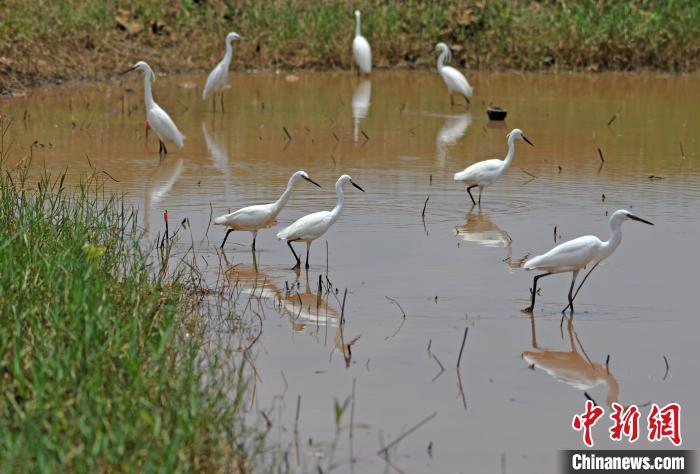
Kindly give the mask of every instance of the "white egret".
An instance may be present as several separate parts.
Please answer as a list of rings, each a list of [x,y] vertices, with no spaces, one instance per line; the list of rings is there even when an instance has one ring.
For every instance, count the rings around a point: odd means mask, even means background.
[[[543,277],[558,273],[572,272],[572,281],[568,296],[569,305],[564,310],[570,308],[573,313],[573,300],[591,272],[596,268],[599,263],[611,255],[619,245],[622,239],[621,225],[625,220],[632,219],[650,225],[654,224],[636,216],[625,210],[618,210],[612,214],[609,220],[611,232],[610,238],[606,241],[602,241],[596,236],[584,236],[562,243],[544,254],[527,260],[522,267],[527,270],[538,270],[546,272],[534,277],[531,298],[531,305],[522,311],[530,312],[534,309],[538,280]],[[594,265],[586,275],[574,294],[573,290],[579,271],[590,264]]]
[[[255,250],[255,244],[258,231],[261,229],[270,227],[276,223],[276,218],[289,199],[293,188],[296,182],[303,179],[319,187],[322,187],[308,176],[305,171],[297,171],[290,178],[286,188],[277,201],[267,204],[249,206],[238,210],[232,213],[220,216],[214,219],[214,223],[218,225],[222,225],[228,228],[221,246],[222,250],[230,233],[234,231],[250,231],[253,235],[252,249]]]
[[[353,186],[363,192],[365,191],[360,186],[353,182],[352,178],[348,175],[342,175],[336,183],[335,187],[338,198],[337,203],[333,210],[316,212],[302,217],[290,225],[279,232],[276,236],[281,240],[286,241],[296,260],[296,268],[300,267],[301,262],[292,246],[292,242],[305,242],[307,246],[306,268],[309,268],[309,254],[311,243],[316,239],[322,236],[335,222],[339,217],[344,205],[344,185],[349,182]]]
[[[473,164],[460,172],[454,174],[454,181],[460,181],[467,185],[467,190],[474,205],[478,204],[471,193],[471,189],[475,187],[479,187],[479,197],[478,202],[480,206],[481,196],[484,189],[492,184],[508,167],[514,158],[515,144],[515,139],[522,139],[532,146],[535,146],[524,135],[521,130],[516,128],[507,135],[508,151],[506,158],[504,160],[492,159],[481,161]]]
[[[179,130],[169,115],[154,101],[152,93],[152,82],[155,81],[155,74],[149,65],[143,61],[139,61],[132,67],[121,73],[125,74],[136,69],[141,69],[144,73],[144,85],[145,83],[144,96],[147,121],[149,125],[155,132],[159,139],[159,154],[167,154],[167,149],[165,145],[165,140],[170,140],[179,148],[184,147],[184,136]]]
[[[473,90],[464,75],[456,69],[445,64],[450,62],[453,57],[449,48],[446,44],[441,42],[436,45],[436,50],[440,52],[437,62],[437,68],[447,87],[450,95],[451,104],[454,104],[453,93],[461,94],[465,98],[467,106],[470,102],[469,99],[473,94]]]
[[[371,73],[372,66],[371,55],[371,49],[369,43],[361,34],[361,15],[358,9],[354,12],[356,20],[355,35],[352,45],[352,48],[355,61],[358,68],[358,75],[361,73],[367,74]]]
[[[242,40],[243,38],[235,32],[230,32],[226,37],[225,43],[226,45],[226,51],[223,58],[214,68],[210,73],[207,79],[203,92],[203,100],[206,100],[212,94],[212,109],[215,113],[215,103],[216,94],[220,93],[220,99],[221,111],[224,111],[223,93],[228,83],[229,73],[229,69],[233,54],[232,42],[236,40]]]

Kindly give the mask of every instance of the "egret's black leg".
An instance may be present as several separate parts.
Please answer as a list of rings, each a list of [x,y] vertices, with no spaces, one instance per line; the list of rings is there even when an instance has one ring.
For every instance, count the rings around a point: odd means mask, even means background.
[[[480,193],[479,191],[478,204],[480,207],[481,200],[483,189],[483,187],[479,187]]]
[[[531,306],[522,310],[524,312],[533,312],[535,304],[536,297],[537,291],[537,283],[540,278],[553,274],[551,273],[546,273],[535,276],[533,280],[533,285],[531,299]]]
[[[159,140],[159,155],[162,155],[163,146],[163,142]]]
[[[311,242],[307,242],[307,248],[306,263],[305,268],[308,269],[309,267],[309,254],[310,250]]]
[[[256,249],[256,245],[257,231],[255,232],[253,232],[253,236],[252,249],[254,252]]]
[[[454,101],[452,93],[450,93],[450,97],[451,105],[454,105]]]
[[[575,292],[574,293],[570,304],[561,311],[565,312],[568,308],[572,306],[572,304],[579,292],[581,288],[589,276],[593,271],[598,266],[600,262],[597,262],[585,276]]]
[[[222,91],[220,94],[220,100],[221,112],[224,113],[224,94]]]
[[[168,152],[165,144],[161,139],[160,141],[162,148],[164,156],[165,154],[166,156]]]
[[[234,229],[228,229],[225,235],[225,237],[222,243],[220,248],[223,249],[228,236],[229,236],[230,233],[234,231]]]
[[[467,191],[472,201],[474,206],[477,204],[477,203],[473,197],[472,192],[471,194],[471,189],[478,186],[479,185],[472,185],[467,188]]]
[[[296,265],[293,268],[295,269],[300,267],[300,264],[301,262],[299,258],[293,248],[291,244],[291,241],[287,241],[287,244],[292,252],[294,256],[296,261]]]
[[[574,297],[573,296],[573,291],[577,276],[579,272],[578,270],[573,272],[572,280],[568,296],[568,297],[569,306],[571,309],[572,314],[574,312],[573,301]]]
[[[466,105],[464,106],[468,107],[470,106],[470,102],[469,98],[465,95],[464,94],[465,101],[466,99]]]

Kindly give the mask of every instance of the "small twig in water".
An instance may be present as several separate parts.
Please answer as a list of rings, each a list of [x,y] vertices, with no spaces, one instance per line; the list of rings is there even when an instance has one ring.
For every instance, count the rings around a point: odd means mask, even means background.
[[[443,365],[439,360],[436,355],[433,354],[432,356],[436,361],[440,367],[443,372],[445,369]]]
[[[267,430],[270,430],[272,426],[272,423],[268,417],[265,413],[265,412],[261,410],[261,412],[260,412],[264,419],[265,419],[266,425]]]
[[[386,455],[390,449],[402,440],[430,421],[437,415],[437,411],[436,411],[418,423],[386,446],[378,451],[377,455]]]
[[[361,130],[361,134],[363,135],[365,139],[365,144],[368,140],[369,142],[370,137],[368,136],[364,130]]]
[[[295,421],[294,432],[298,434],[298,425],[300,412],[301,396],[299,393],[297,400],[296,410]]]
[[[424,203],[424,205],[422,211],[422,216],[424,219],[425,215],[427,204],[430,198],[430,196],[428,195]]]
[[[682,142],[679,142],[680,146],[681,156],[682,159],[686,159],[686,155],[685,155],[683,146]]]
[[[402,313],[402,317],[405,319],[406,318],[406,314],[405,312],[397,300],[388,296],[385,296],[386,299],[393,303],[399,308]]]
[[[610,119],[607,124],[608,127],[615,121],[618,115],[616,112]]]
[[[609,370],[609,366],[610,356],[609,353],[606,358],[606,370],[608,376],[610,374]]]
[[[432,358],[436,361],[440,368],[440,372],[435,375],[432,380],[432,382],[433,382],[442,375],[445,371],[445,369],[443,365],[435,355],[433,353]]]
[[[537,176],[533,174],[522,168],[520,168],[521,171],[530,176],[533,178],[537,178]]]
[[[462,355],[466,340],[468,332],[468,327],[467,325],[464,332],[463,339],[459,353],[458,359],[456,367],[459,369]]]
[[[605,161],[601,148],[598,148],[598,152],[601,162],[604,163]]]
[[[285,133],[288,140],[291,141],[292,139],[292,137],[286,127],[287,126],[282,126],[283,130]]]
[[[208,236],[208,232],[210,228],[212,220],[213,214],[213,208],[211,202],[210,203],[210,215],[208,225],[205,234],[205,238],[209,237]]]
[[[341,326],[344,325],[345,321],[344,311],[346,298],[347,294],[347,287],[344,292],[343,298],[341,306],[341,315],[340,322]]]
[[[663,379],[664,381],[667,380],[669,374],[670,368],[668,360],[666,356],[664,354],[663,358],[665,363],[666,369]]]

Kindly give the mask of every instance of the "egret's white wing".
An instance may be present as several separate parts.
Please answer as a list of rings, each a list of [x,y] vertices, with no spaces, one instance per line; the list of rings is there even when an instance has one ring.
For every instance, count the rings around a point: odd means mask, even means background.
[[[523,268],[528,269],[538,269],[546,271],[559,272],[573,271],[582,268],[593,261],[597,255],[602,243],[596,236],[584,236],[566,242],[559,245],[542,255],[531,258],[524,264]]]
[[[371,49],[367,40],[362,36],[356,36],[353,41],[352,50],[353,48],[353,54],[357,65],[361,72],[366,74],[370,73],[372,68],[371,53]]]
[[[320,211],[302,217],[278,233],[278,238],[282,240],[294,241],[295,240],[312,240],[318,238],[326,232],[330,226],[331,222],[331,212],[327,211]]]
[[[184,135],[180,132],[171,118],[161,107],[154,103],[153,107],[147,112],[147,119],[149,124],[160,138],[172,141],[178,148],[182,148],[184,144]]]
[[[457,92],[470,98],[473,94],[473,91],[464,75],[456,69],[450,66],[445,66],[441,68],[440,72],[449,90]]]
[[[206,99],[213,92],[219,92],[225,87],[228,76],[228,70],[225,66],[223,59],[217,65],[210,73],[206,82],[203,93],[203,99]]]
[[[240,209],[230,214],[218,217],[214,223],[225,225],[234,228],[239,228],[243,230],[252,229],[268,224],[268,221],[274,218],[272,206],[268,204],[250,206]]]
[[[454,181],[469,181],[480,182],[492,180],[497,176],[500,170],[503,165],[503,161],[498,159],[491,159],[472,164],[464,170],[454,174]]]

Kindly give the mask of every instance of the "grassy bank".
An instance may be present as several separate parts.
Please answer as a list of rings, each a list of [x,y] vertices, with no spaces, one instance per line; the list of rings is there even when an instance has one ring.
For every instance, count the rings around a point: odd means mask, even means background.
[[[8,170],[2,162],[0,189],[0,340],[0,471],[87,472],[122,471],[154,472],[199,471],[249,472],[258,461],[265,437],[243,426],[245,389],[242,371],[228,369],[215,359],[202,360],[204,337],[198,323],[203,317],[195,312],[197,305],[178,279],[155,277],[139,244],[135,214],[117,198],[105,200],[95,178],[72,190],[64,186],[62,177],[41,179],[38,183],[29,183],[27,166]]]
[[[648,68],[669,71],[694,71],[700,65],[700,3],[692,0],[635,0],[529,1],[521,0],[499,1],[447,0],[432,2],[409,0],[404,2],[328,0],[242,0],[237,2],[184,0],[165,2],[154,0],[106,1],[56,0],[8,0],[0,4],[0,81],[5,87],[40,82],[48,79],[111,78],[119,68],[145,58],[160,71],[209,70],[223,54],[223,38],[229,30],[236,30],[249,40],[236,46],[234,69],[307,68],[350,68],[352,59],[350,52],[354,21],[351,10],[359,7],[363,13],[363,32],[372,44],[375,64],[381,67],[421,67],[434,62],[433,45],[442,40],[454,47],[456,64],[469,68],[621,70]]]

